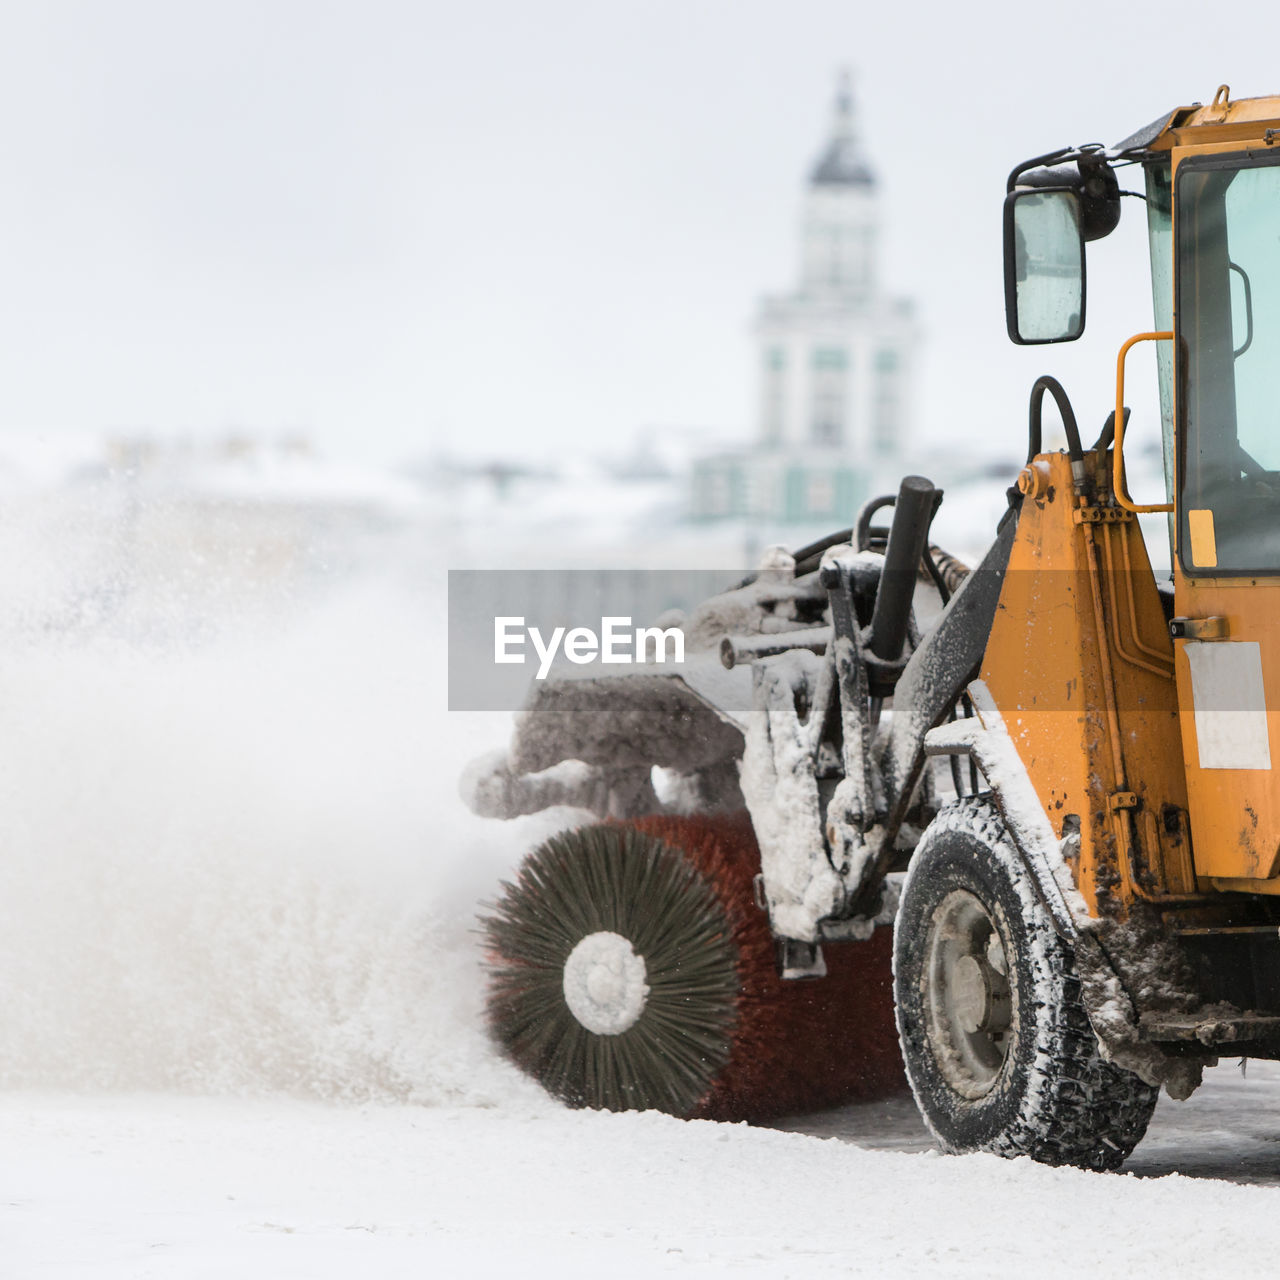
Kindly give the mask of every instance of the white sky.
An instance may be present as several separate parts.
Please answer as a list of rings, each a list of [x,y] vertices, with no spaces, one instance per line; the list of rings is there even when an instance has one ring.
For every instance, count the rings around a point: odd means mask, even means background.
[[[750,322],[757,295],[791,285],[801,184],[824,135],[837,67],[852,66],[867,148],[883,182],[885,282],[916,299],[927,341],[918,417],[926,437],[1023,437],[1026,390],[1040,371],[1063,376],[1087,431],[1105,415],[1118,341],[1150,324],[1139,202],[1127,202],[1121,232],[1090,249],[1090,332],[1074,347],[1018,351],[1003,336],[999,214],[1007,171],[1021,159],[1069,142],[1115,141],[1164,111],[1231,83],[1235,97],[1280,90],[1271,47],[1183,0],[1153,10],[1087,0],[1069,5],[863,4],[822,0],[644,0],[640,3],[238,0],[3,0],[0,28],[0,430],[123,427],[194,431],[306,429],[336,452],[395,458],[437,451],[529,454],[624,446],[643,426],[674,425],[749,432],[755,411]]]

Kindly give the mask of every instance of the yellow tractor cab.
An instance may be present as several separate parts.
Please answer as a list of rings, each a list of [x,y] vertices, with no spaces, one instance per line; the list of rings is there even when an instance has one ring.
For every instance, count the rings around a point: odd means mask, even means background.
[[[1270,769],[1280,757],[1280,463],[1280,406],[1274,369],[1280,336],[1280,98],[1231,101],[1224,85],[1209,106],[1181,107],[1107,151],[1087,148],[1040,157],[1011,174],[1005,212],[1007,318],[1010,337],[1023,344],[1071,341],[1083,334],[1085,319],[1085,242],[1109,233],[1119,219],[1119,170],[1139,165],[1144,176],[1156,326],[1126,341],[1119,354],[1111,491],[1119,512],[1172,511],[1173,540],[1172,656],[1135,627],[1118,641],[1117,680],[1173,677],[1182,751],[1167,736],[1160,746],[1174,776],[1185,773],[1190,859],[1151,855],[1161,884],[1152,896],[1219,892],[1280,893],[1280,793]],[[1167,501],[1139,504],[1127,492],[1123,464],[1125,357],[1132,344],[1157,342]],[[1124,575],[1134,551],[1126,544],[1106,567]],[[1132,583],[1112,582],[1112,593],[1132,596]],[[1115,700],[1151,705],[1117,687]],[[1125,544],[1125,538],[1104,528],[1098,538]]]

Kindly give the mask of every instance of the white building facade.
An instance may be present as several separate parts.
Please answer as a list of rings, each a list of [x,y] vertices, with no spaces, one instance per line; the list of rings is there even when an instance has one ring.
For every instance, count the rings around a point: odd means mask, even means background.
[[[704,519],[744,517],[770,523],[851,522],[859,505],[880,488],[894,488],[910,441],[910,392],[913,357],[918,341],[911,305],[881,292],[878,269],[879,206],[876,180],[862,153],[848,78],[839,87],[829,139],[811,173],[804,202],[798,287],[791,293],[763,298],[754,328],[760,391],[756,440],[750,449],[703,459],[695,469],[694,515]]]

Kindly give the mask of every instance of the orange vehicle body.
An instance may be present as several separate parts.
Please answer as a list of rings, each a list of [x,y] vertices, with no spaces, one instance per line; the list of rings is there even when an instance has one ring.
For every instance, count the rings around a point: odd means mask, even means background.
[[[1127,493],[1123,476],[1123,356],[1134,340],[1156,339],[1172,366],[1166,414],[1178,421],[1180,390],[1197,374],[1187,342],[1171,342],[1179,322],[1175,296],[1158,332],[1138,335],[1120,352],[1115,449],[1088,455],[1098,498],[1089,506],[1076,497],[1065,454],[1042,455],[1031,462],[1019,482],[1026,501],[982,672],[1059,839],[1066,839],[1073,875],[1092,914],[1141,901],[1185,914],[1200,906],[1227,920],[1240,895],[1280,895],[1280,788],[1270,766],[1280,763],[1280,574],[1218,574],[1212,510],[1183,509],[1179,480],[1189,462],[1178,455],[1183,434],[1169,432],[1166,460],[1167,502],[1139,504]],[[1280,151],[1280,96],[1231,102],[1224,86],[1211,105],[1175,110],[1147,148],[1149,154],[1167,151],[1172,182],[1189,158]],[[1171,601],[1157,590],[1135,513],[1174,510]],[[1226,710],[1207,705],[1225,682],[1235,693]],[[1184,632],[1170,639],[1170,619],[1182,620]],[[1179,237],[1175,205],[1172,243]]]

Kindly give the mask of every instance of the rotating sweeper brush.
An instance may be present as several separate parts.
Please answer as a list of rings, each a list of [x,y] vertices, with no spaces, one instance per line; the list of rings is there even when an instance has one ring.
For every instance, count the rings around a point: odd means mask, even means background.
[[[513,1060],[569,1105],[661,1110],[680,1116],[738,1121],[810,1110],[905,1087],[894,1027],[887,930],[865,947],[843,949],[820,984],[782,981],[766,916],[751,899],[759,855],[747,818],[738,817],[652,818],[587,826],[554,837],[532,853],[484,923],[491,964],[490,1020],[494,1035]]]

